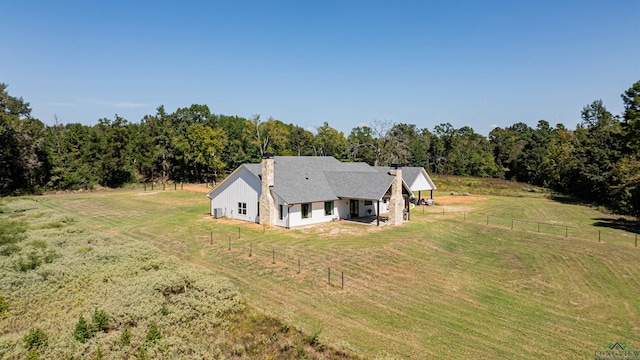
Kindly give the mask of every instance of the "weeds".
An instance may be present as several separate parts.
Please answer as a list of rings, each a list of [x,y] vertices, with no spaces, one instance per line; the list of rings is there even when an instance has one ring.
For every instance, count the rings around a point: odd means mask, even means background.
[[[8,312],[9,308],[9,304],[7,300],[3,297],[5,296],[0,295],[0,317],[1,319],[3,315]]]
[[[132,335],[131,332],[131,327],[129,324],[125,324],[125,325],[121,334],[119,344],[120,342],[120,346],[126,346],[130,345]]]
[[[145,344],[154,344],[158,342],[162,337],[162,335],[156,323],[152,322],[146,335],[145,340]]]
[[[109,317],[108,317],[107,313],[102,310],[99,310],[96,308],[93,315],[92,320],[92,329],[97,332],[101,331],[104,332],[108,332],[108,321]]]
[[[82,315],[80,315],[73,334],[73,338],[77,341],[84,343],[92,336],[92,333],[86,321]]]
[[[48,344],[48,337],[46,333],[42,329],[38,328],[33,328],[23,339],[24,346],[26,350],[33,351],[38,351],[45,348]]]

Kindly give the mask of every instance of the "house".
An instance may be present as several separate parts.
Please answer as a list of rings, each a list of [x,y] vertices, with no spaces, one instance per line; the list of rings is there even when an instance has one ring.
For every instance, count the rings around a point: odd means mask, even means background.
[[[257,164],[245,164],[241,165],[207,194],[211,202],[211,215],[244,220],[271,226],[279,226],[289,228],[318,223],[369,216],[376,216],[378,225],[380,221],[380,214],[388,214],[388,221],[393,225],[402,224],[404,215],[409,211],[408,200],[412,195],[412,188],[403,178],[403,172],[408,172],[410,184],[420,190],[434,190],[435,186],[423,168],[403,168],[399,165],[388,167],[372,167],[365,163],[343,163],[332,157],[299,156],[274,156],[270,154],[264,154],[262,162]]]

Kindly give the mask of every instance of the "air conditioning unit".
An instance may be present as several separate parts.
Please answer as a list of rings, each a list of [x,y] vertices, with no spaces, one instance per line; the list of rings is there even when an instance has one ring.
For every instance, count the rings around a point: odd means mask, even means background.
[[[213,217],[216,218],[221,218],[223,217],[223,213],[221,208],[214,208],[213,211]]]

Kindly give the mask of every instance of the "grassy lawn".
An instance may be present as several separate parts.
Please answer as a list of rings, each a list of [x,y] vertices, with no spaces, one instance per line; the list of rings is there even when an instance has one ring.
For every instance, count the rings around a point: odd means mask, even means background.
[[[395,228],[378,228],[343,222],[296,230],[264,229],[254,224],[213,220],[208,217],[209,205],[203,194],[181,191],[133,191],[42,198],[38,201],[48,208],[73,217],[80,225],[106,235],[147,242],[186,263],[200,265],[232,280],[251,305],[343,349],[350,349],[369,357],[432,358],[547,358],[585,359],[611,341],[624,341],[634,347],[640,347],[640,249],[634,247],[632,234],[605,225],[618,220],[587,207],[556,202],[539,195],[507,196],[483,195],[483,200],[437,206],[414,210],[411,223]],[[436,194],[436,204],[445,198],[442,192]],[[537,222],[559,226],[544,225],[538,234]],[[511,218],[532,222],[514,221],[514,231],[511,227]],[[331,268],[331,284],[328,284],[328,268]],[[344,290],[340,287],[342,272],[344,276]]]
[[[139,228],[137,232],[127,233],[137,222],[157,229],[152,208],[147,212],[122,208],[123,200],[134,193],[113,193],[54,199],[40,198],[38,202],[28,198],[0,199],[0,359],[156,359],[199,359],[239,357],[253,359],[306,358],[311,359],[344,359],[357,358],[345,352],[318,342],[317,333],[303,334],[297,329],[246,304],[235,285],[216,271],[181,261],[160,251],[151,242],[135,240],[152,233]],[[188,192],[157,197],[170,202],[180,201],[180,194],[194,200]],[[183,215],[183,225],[193,225],[193,215]],[[82,207],[95,213],[95,218],[84,213]],[[171,227],[180,228],[180,223],[176,222]],[[178,231],[169,237],[177,237]]]

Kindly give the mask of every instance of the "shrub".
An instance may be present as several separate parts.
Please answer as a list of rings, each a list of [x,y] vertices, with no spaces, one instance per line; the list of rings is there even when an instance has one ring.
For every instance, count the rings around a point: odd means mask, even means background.
[[[128,346],[130,343],[132,335],[131,332],[130,325],[126,324],[121,334],[120,339],[120,345],[123,346]]]
[[[108,315],[103,311],[96,308],[94,312],[92,320],[93,324],[92,323],[94,331],[99,331],[108,332]]]
[[[19,259],[16,264],[16,269],[22,272],[25,272],[29,270],[33,270],[36,269],[40,264],[41,266],[42,261],[36,252],[32,252],[28,255],[26,260],[22,258]]]
[[[3,297],[5,296],[0,295],[0,317],[6,312],[7,312],[9,308],[9,305],[8,301]]]
[[[152,322],[145,338],[145,343],[155,343],[162,338],[162,335],[159,330],[155,322]]]
[[[91,337],[91,332],[88,326],[86,321],[82,315],[80,315],[78,322],[76,325],[73,335],[74,339],[83,343],[86,342],[87,339]]]
[[[18,245],[14,244],[5,244],[7,245],[0,246],[0,255],[3,256],[9,256],[20,251],[20,247]]]
[[[12,244],[24,240],[26,237],[25,233],[28,227],[27,223],[22,221],[4,220],[0,220],[0,245]]]
[[[28,350],[32,350],[36,351],[42,349],[47,346],[48,342],[48,337],[46,333],[42,329],[38,328],[33,328],[23,339],[24,343],[24,347]]]
[[[44,257],[44,262],[48,264],[53,262],[54,259],[58,257],[58,254],[54,251],[50,251],[46,253]]]
[[[163,303],[161,307],[160,313],[162,314],[160,315],[167,316],[169,313],[169,311],[166,305],[166,303]]]

